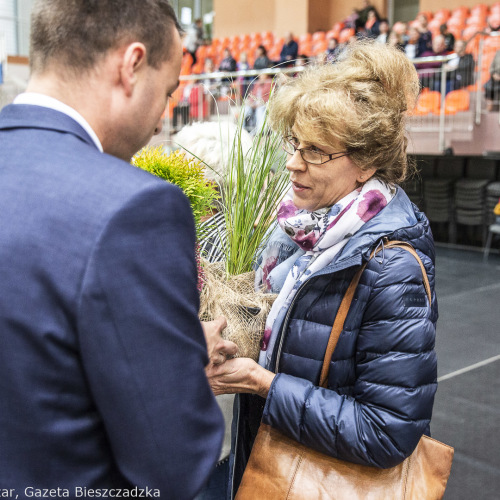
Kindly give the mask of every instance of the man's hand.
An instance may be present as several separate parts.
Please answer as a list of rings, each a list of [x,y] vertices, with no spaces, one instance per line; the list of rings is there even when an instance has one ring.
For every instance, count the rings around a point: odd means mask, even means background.
[[[222,339],[221,333],[227,325],[225,317],[221,316],[213,321],[205,322],[201,322],[205,336],[209,358],[209,365],[218,365],[224,363],[228,357],[232,357],[236,354],[238,349],[235,343]]]

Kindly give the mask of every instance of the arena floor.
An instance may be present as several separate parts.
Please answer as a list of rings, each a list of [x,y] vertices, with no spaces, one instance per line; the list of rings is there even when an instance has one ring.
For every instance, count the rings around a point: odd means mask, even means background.
[[[500,432],[499,428],[500,406],[500,255],[491,253],[487,263],[483,262],[482,252],[459,250],[439,246],[437,250],[436,267],[436,285],[440,315],[438,323],[436,346],[438,357],[438,371],[439,383],[431,426],[432,437],[455,447],[455,457],[444,500],[495,500],[500,498]]]

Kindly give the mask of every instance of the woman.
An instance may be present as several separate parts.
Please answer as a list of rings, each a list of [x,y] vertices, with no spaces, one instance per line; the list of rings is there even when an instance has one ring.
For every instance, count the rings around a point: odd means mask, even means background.
[[[278,225],[265,248],[257,274],[264,289],[279,294],[268,317],[259,363],[241,357],[207,369],[215,393],[242,392],[235,410],[231,493],[235,494],[260,420],[310,448],[347,461],[384,468],[398,464],[411,454],[423,433],[428,434],[437,382],[434,346],[437,303],[432,289],[432,305],[427,302],[420,268],[415,258],[401,248],[386,248],[369,261],[360,282],[331,363],[327,390],[318,387],[321,366],[331,328],[342,298],[354,274],[375,248],[382,248],[386,240],[408,241],[423,260],[432,288],[434,284],[434,247],[428,221],[396,184],[403,181],[407,173],[405,125],[407,111],[413,107],[419,91],[417,72],[406,56],[396,48],[374,43],[356,43],[342,54],[336,64],[310,68],[278,90],[270,104],[270,124],[283,131],[294,198],[282,204],[278,213]]]
[[[256,50],[256,58],[254,63],[254,67],[253,69],[257,70],[261,70],[266,69],[272,66],[272,62],[267,55],[267,50],[264,45],[259,45]]]

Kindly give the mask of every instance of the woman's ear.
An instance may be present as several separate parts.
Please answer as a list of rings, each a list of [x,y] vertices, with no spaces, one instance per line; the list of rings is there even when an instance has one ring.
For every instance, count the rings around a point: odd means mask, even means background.
[[[146,54],[146,48],[144,44],[138,42],[134,42],[127,46],[122,57],[122,63],[120,71],[120,79],[127,96],[127,98],[131,96],[135,85],[137,81],[138,73],[143,66],[147,65]]]
[[[376,168],[370,168],[363,170],[359,169],[357,180],[360,184],[364,184],[365,183],[373,176],[376,171]]]

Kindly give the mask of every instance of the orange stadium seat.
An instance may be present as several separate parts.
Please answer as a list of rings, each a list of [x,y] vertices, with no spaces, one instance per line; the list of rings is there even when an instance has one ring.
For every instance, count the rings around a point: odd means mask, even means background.
[[[489,8],[487,5],[483,4],[478,4],[470,9],[470,13],[471,17],[478,16],[486,16],[488,12]]]
[[[477,26],[467,26],[462,32],[462,38],[467,41],[468,40],[472,38],[479,30],[478,30]]]
[[[452,17],[458,16],[464,19],[469,16],[469,8],[464,6],[460,6],[462,7],[458,7],[452,10]]]
[[[355,30],[351,28],[345,28],[340,32],[339,36],[339,40],[338,38],[339,43],[346,43],[351,37],[355,35]]]
[[[326,38],[327,40],[331,38],[338,38],[339,32],[333,29],[330,29],[326,34]]]
[[[487,52],[491,52],[495,53],[496,51],[500,49],[500,37],[489,37],[484,40],[484,42],[483,49],[485,53]]]
[[[462,89],[458,90],[455,90],[448,93],[445,98],[445,114],[454,114],[461,111],[465,111],[469,110],[470,104],[470,95],[469,91]]]
[[[312,41],[312,37],[311,33],[306,33],[299,36],[299,43],[307,42],[311,42]]]
[[[432,113],[438,115],[440,111],[441,93],[437,91],[423,91],[420,95],[417,102],[416,106],[412,114],[415,115],[426,115]]]
[[[500,11],[493,13],[488,17],[487,21],[489,24],[491,26],[495,28],[499,26],[500,24]]]
[[[326,36],[325,37],[325,32],[321,31],[317,31],[319,32],[315,32],[312,36],[312,41],[315,43],[325,40]]]
[[[465,27],[465,18],[451,17],[446,23],[448,28],[451,29],[451,28],[464,29]]]

